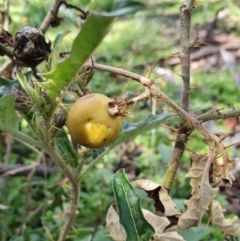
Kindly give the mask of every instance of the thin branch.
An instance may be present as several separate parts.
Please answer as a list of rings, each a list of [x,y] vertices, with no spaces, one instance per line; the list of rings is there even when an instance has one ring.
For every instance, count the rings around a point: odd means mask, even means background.
[[[231,118],[238,117],[240,116],[240,108],[237,108],[239,109],[225,111],[221,111],[216,109],[214,109],[208,112],[198,116],[198,117],[195,118],[198,120],[204,122],[212,120],[225,119]]]
[[[16,137],[33,146],[40,148],[44,147],[43,146],[41,142],[36,140],[37,139],[32,138],[25,134],[19,131],[8,127],[4,125],[0,124],[0,130],[1,130],[5,132],[9,133],[15,137]]]
[[[27,170],[31,170],[31,172],[26,172],[29,173],[27,174],[32,173],[32,169],[36,169],[40,164],[39,162],[33,162],[35,163],[30,163],[32,164],[21,166],[23,165],[18,165],[7,167],[5,166],[2,168],[6,170],[1,170],[2,169],[0,165],[0,174],[2,172],[4,173],[0,175],[3,177],[10,176],[25,172]]]
[[[86,67],[102,71],[106,71],[114,74],[123,76],[129,78],[138,82],[146,86],[150,85],[150,84],[154,81],[150,79],[135,73],[128,71],[124,69],[113,67],[111,66],[94,63],[94,64],[88,62],[83,66]]]
[[[89,170],[95,166],[102,158],[102,157],[108,153],[109,149],[106,150],[99,155],[91,162],[90,163],[85,169],[81,171],[79,178],[80,183],[81,181],[85,175],[89,172]]]
[[[187,128],[191,129],[189,130],[195,129],[199,131],[205,138],[210,147],[212,141],[216,142],[219,147],[221,151],[224,162],[225,163],[227,163],[229,159],[226,151],[223,145],[223,144],[218,137],[214,134],[209,132],[206,128],[201,125],[201,124],[202,123],[192,116],[182,108],[179,106],[173,101],[158,87],[153,79],[149,79],[140,75],[131,72],[126,70],[113,67],[94,63],[94,65],[93,65],[89,63],[85,64],[85,66],[95,69],[105,71],[112,73],[116,75],[121,75],[136,81],[140,83],[144,86],[147,86],[151,91],[151,95],[159,97],[163,101],[168,105],[180,116],[189,123]],[[179,137],[183,139],[187,137],[183,134]],[[86,169],[81,175],[81,179],[86,172]]]
[[[181,24],[180,35],[180,51],[179,55],[181,64],[181,76],[183,80],[182,90],[181,93],[181,107],[188,112],[189,108],[189,103],[190,83],[190,32],[191,14],[188,8],[184,5],[182,5],[180,9],[180,20]]]
[[[66,7],[67,8],[74,9],[80,12],[81,14],[80,18],[85,19],[87,18],[89,13],[88,11],[86,12],[76,6],[73,5],[68,3],[66,0],[55,0],[51,8],[45,17],[40,27],[40,29],[44,35],[50,25],[55,26],[55,27],[58,26],[63,18],[61,18],[57,16],[59,9],[61,5],[65,5]]]
[[[184,0],[184,5],[190,10],[188,11],[192,11],[195,7],[195,0]]]
[[[12,59],[13,57],[13,51],[6,47],[1,43],[0,44],[0,55],[3,56],[5,55]]]
[[[41,32],[44,34],[47,30],[50,25],[50,24],[52,20],[57,14],[60,2],[62,1],[60,0],[55,0],[52,5],[50,10],[49,10],[42,23],[40,27]]]
[[[199,128],[202,130],[201,122],[196,119],[188,113],[182,108],[169,98],[157,85],[153,79],[150,79],[135,73],[122,69],[105,65],[93,63],[95,64],[93,65],[90,63],[86,63],[85,66],[91,68],[96,69],[102,71],[106,71],[114,74],[123,76],[129,78],[138,82],[147,87],[151,90],[151,95],[155,95],[159,97],[163,101],[167,104],[177,113],[185,120],[190,122],[190,125],[200,131]],[[146,98],[145,94],[143,98]]]
[[[180,8],[180,26],[181,24],[180,33],[180,52],[179,54],[181,66],[181,76],[183,81],[182,85],[181,96],[181,106],[187,113],[189,110],[189,105],[190,83],[190,35],[191,12],[188,7],[191,5],[191,1],[188,3],[183,4]],[[184,123],[180,123],[179,126],[178,132],[175,143],[173,152],[169,161],[169,164],[165,176],[164,182],[164,186],[168,191],[170,190],[177,171],[185,148],[185,144],[187,143],[189,134],[191,133],[191,128]]]
[[[13,177],[24,176],[28,176],[36,167],[36,169],[34,172],[34,176],[43,177],[49,178],[57,172],[57,167],[48,167],[45,171],[45,167],[42,166],[38,166],[38,163],[32,163],[34,164],[24,165],[0,165],[0,176],[6,177],[7,176]]]
[[[4,136],[5,136],[4,140],[5,139],[6,148],[4,156],[4,164],[8,164],[9,162],[9,158],[11,153],[12,145],[12,137],[9,133],[5,133]]]
[[[27,212],[29,204],[30,199],[30,195],[32,188],[32,186],[27,186],[25,190],[26,190],[26,196],[23,207],[22,216],[21,222],[19,226],[18,231],[19,234],[22,233],[24,225],[26,224],[27,220]],[[35,163],[30,164],[32,168],[31,172],[28,175],[28,180],[31,180],[37,167],[40,165],[41,159],[43,159],[44,158],[43,153],[42,153],[35,148],[36,147],[31,147],[28,143],[24,143],[24,142],[20,140],[20,142],[21,142],[27,146],[38,154],[36,161],[37,162],[33,162]],[[11,171],[10,172],[11,174]]]
[[[74,169],[72,169],[65,163],[63,159],[56,150],[48,146],[47,145],[44,149],[50,156],[59,166],[65,175],[66,175],[70,182],[72,187],[71,194],[71,200],[70,205],[71,209],[67,219],[63,228],[59,236],[58,241],[64,241],[67,234],[70,228],[75,217],[75,213],[77,208],[79,197],[79,190],[78,177],[78,173],[76,173]]]
[[[46,235],[50,241],[55,241],[55,240],[52,235],[49,229],[48,230],[48,226],[44,223],[43,219],[41,219],[41,222],[44,230],[46,234]]]

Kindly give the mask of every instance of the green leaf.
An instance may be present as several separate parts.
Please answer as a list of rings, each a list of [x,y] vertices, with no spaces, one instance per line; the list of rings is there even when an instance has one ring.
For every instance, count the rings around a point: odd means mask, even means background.
[[[19,84],[18,83],[16,80],[11,80],[0,76],[0,96],[3,96],[9,93],[9,89],[10,90],[15,87],[12,86]]]
[[[72,50],[69,58],[64,61],[57,64],[55,69],[48,73],[42,74],[45,77],[50,79],[49,81],[39,84],[47,91],[47,95],[51,98],[50,99],[55,101],[57,97],[63,96],[65,90],[68,88],[71,82],[76,75],[79,70],[82,66],[89,58],[93,52],[103,39],[108,32],[114,19],[113,17],[99,16],[100,15],[91,14],[83,26],[82,30],[79,33],[73,43]]]
[[[24,240],[25,241],[31,241],[31,239],[29,231],[25,226],[24,228],[23,234]]]
[[[181,230],[177,232],[186,240],[197,241],[203,240],[204,236],[207,236],[205,235],[209,234],[209,227],[206,226],[202,224],[201,227],[193,227],[189,229],[185,230]]]
[[[162,144],[162,143],[158,145],[157,150],[160,153],[161,157],[161,162],[165,164],[168,164],[172,154],[172,149],[168,146],[164,144]]]
[[[0,76],[0,86],[6,86],[10,87],[11,86],[15,83],[17,82]]]
[[[0,229],[3,233],[4,230],[8,236],[13,237],[13,235],[9,229],[1,222],[0,223]]]
[[[94,235],[93,239],[91,240],[96,241],[103,241],[101,240],[108,241],[112,241],[112,240],[109,236],[109,231],[105,228],[103,228],[99,227],[97,231]]]
[[[111,12],[113,8],[114,4],[115,1],[113,0],[106,0],[102,1],[91,1],[91,2],[87,7],[87,9],[91,12],[102,12],[106,11],[107,12]]]
[[[173,116],[172,114],[164,113],[160,115],[149,115],[145,120],[135,123],[130,123],[124,122],[123,125],[122,131],[116,141],[115,141],[106,149],[107,148],[102,149],[98,149],[99,154],[83,172],[81,176],[81,178],[86,174],[88,170],[92,167],[99,161],[110,151],[117,146],[127,141],[135,138],[136,136],[141,135],[146,132],[151,130],[152,129],[157,127],[167,119]],[[101,151],[104,150],[103,152]]]
[[[125,14],[134,13],[140,10],[142,10],[146,8],[148,6],[143,1],[135,0],[119,0],[115,2],[114,9],[115,11],[111,12],[117,16]]]
[[[8,96],[1,97],[0,100],[0,126],[2,125],[12,129],[17,129],[18,127],[19,120],[15,112],[14,106],[15,100],[15,96],[13,95],[6,95]]]
[[[17,75],[19,83],[20,83],[22,87],[25,91],[30,97],[33,101],[38,109],[42,112],[46,112],[46,107],[47,105],[45,100],[40,94],[38,90],[38,88],[33,88],[28,84],[27,77],[30,77],[19,73]],[[30,72],[29,75],[31,74]]]
[[[140,202],[140,198],[128,180],[123,172],[118,171],[115,175],[113,182],[113,189],[118,210],[120,222],[124,228],[127,234],[127,241],[148,241],[155,232],[154,228],[146,221],[142,212]]]
[[[123,124],[122,131],[116,141],[111,144],[109,148],[111,149],[125,142],[134,138],[139,135],[151,130],[157,127],[162,123],[168,118],[170,117],[170,114],[164,113],[160,115],[154,115],[150,114],[145,120],[135,123],[131,123],[125,122]]]
[[[47,64],[46,65],[46,69],[49,71],[55,67],[59,59],[59,55],[61,51],[62,43],[63,39],[66,35],[70,33],[70,30],[65,30],[65,31],[57,35],[53,43],[53,47],[52,50],[51,55]]]
[[[76,151],[74,149],[68,138],[68,137],[65,131],[61,130],[57,133],[56,138],[56,143],[57,149],[59,153],[63,158],[66,162],[68,162],[71,167],[77,167],[78,161],[78,155]]]

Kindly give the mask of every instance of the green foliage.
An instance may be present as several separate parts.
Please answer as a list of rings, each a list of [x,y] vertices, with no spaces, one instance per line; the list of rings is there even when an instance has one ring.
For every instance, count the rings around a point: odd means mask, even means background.
[[[71,167],[76,168],[78,164],[78,158],[79,158],[77,153],[74,149],[65,131],[63,130],[61,130],[57,133],[56,138],[56,143],[57,149],[59,153],[64,159]]]
[[[100,16],[92,14],[87,20],[82,29],[79,33],[74,42],[72,48],[71,54],[67,60],[58,63],[54,69],[50,72],[43,74],[43,76],[50,79],[48,82],[45,82],[39,85],[46,90],[47,94],[52,101],[53,102],[60,102],[55,100],[64,94],[71,82],[77,73],[77,72],[91,55],[91,54],[100,43],[109,30],[110,27],[114,19],[113,17],[108,17]]]
[[[47,110],[45,109],[47,105],[46,100],[41,96],[40,89],[38,88],[34,88],[30,86],[27,80],[27,78],[26,76],[22,74],[19,74],[17,75],[18,79],[19,83],[20,83],[22,88],[30,97],[33,101],[37,109],[41,113],[47,112]]]
[[[117,206],[120,222],[124,228],[127,234],[127,241],[134,241],[132,240],[141,241],[145,241],[149,240],[154,233],[153,227],[146,221],[144,217],[141,209],[140,198],[132,186],[127,179],[123,171],[118,171],[115,175],[113,182],[113,188]]]
[[[146,8],[146,4],[141,1],[97,1],[83,0],[79,1],[73,0],[70,4],[75,4],[85,10],[98,11],[102,13],[91,13],[89,17],[78,34],[72,44],[72,36],[67,35],[70,29],[74,33],[79,31],[75,26],[70,25],[69,19],[75,20],[75,15],[68,16],[69,10],[65,11],[65,7],[60,10],[60,17],[64,16],[64,22],[55,30],[49,28],[48,35],[51,40],[58,34],[52,44],[53,50],[48,62],[39,66],[46,71],[41,75],[47,78],[46,82],[36,83],[26,74],[19,74],[18,80],[21,86],[34,102],[38,110],[29,113],[33,116],[26,121],[36,122],[36,115],[47,112],[50,104],[54,110],[58,110],[58,106],[69,87],[82,65],[93,53],[94,61],[128,69],[136,72],[145,75],[155,60],[159,60],[156,65],[178,51],[179,28],[177,23],[180,1],[149,1],[147,11],[128,16],[121,16],[125,14],[131,14]],[[130,140],[142,149],[142,154],[134,157],[129,163],[136,167],[140,168],[140,177],[162,182],[169,159],[171,155],[175,133],[161,125],[166,124],[176,128],[179,121],[176,116],[162,111],[163,103],[159,102],[157,115],[149,115],[153,103],[149,101],[145,103],[139,103],[132,109],[133,119],[128,122],[124,122],[122,131],[118,139],[107,148],[88,152],[84,149],[80,149],[79,154],[74,150],[67,132],[64,128],[59,131],[52,143],[56,143],[56,149],[67,165],[74,168],[82,163],[80,202],[73,227],[68,236],[69,240],[91,240],[95,241],[112,240],[104,227],[107,207],[114,201],[112,196],[111,183],[114,179],[114,186],[121,217],[124,219],[129,235],[134,231],[134,240],[141,240],[140,235],[136,237],[136,230],[128,230],[135,225],[138,218],[142,220],[139,198],[131,187],[124,174],[118,172],[114,178],[114,173],[117,164],[122,160],[120,156],[124,143]],[[0,239],[4,241],[11,240],[56,240],[61,229],[66,219],[70,200],[70,190],[59,170],[48,179],[41,177],[29,177],[30,179],[18,177],[6,179],[6,186],[0,197],[0,203],[11,206],[8,211],[0,213]],[[214,103],[218,107],[226,108],[232,105],[238,106],[239,101],[238,90],[234,83],[229,81],[231,73],[223,69],[215,72],[197,71],[192,70],[192,84],[200,87],[191,91],[191,110],[195,115],[211,108]],[[24,132],[29,138],[32,134],[27,122],[19,119],[14,110],[15,95],[5,95],[16,88],[18,82],[0,77],[0,115],[0,128],[14,135]],[[24,13],[19,10],[23,3],[16,1],[11,2],[12,8],[10,29],[14,34],[23,24],[23,17],[27,17],[30,26],[40,25],[52,2],[48,0],[41,4],[39,0],[24,2]],[[210,1],[201,3],[203,8],[195,11],[191,21],[198,24],[198,28],[208,24],[213,18],[218,10],[227,5],[231,11],[229,21],[219,22],[220,30],[227,30],[235,28],[235,34],[239,36],[239,28],[230,22],[238,21],[239,11],[236,7],[237,1],[231,1],[227,3]],[[90,86],[93,92],[103,93],[112,97],[120,96],[125,88],[127,80],[123,78],[120,83],[108,73],[103,73],[96,71],[90,82]],[[185,155],[172,190],[179,209],[183,210],[183,200],[190,196],[189,180],[185,178],[186,170],[189,166],[189,159]],[[201,227],[179,232],[187,240],[220,240],[224,235],[207,225],[208,219],[204,217]],[[9,164],[28,164],[38,160],[37,154],[31,151],[24,145],[14,142],[12,146],[12,153],[9,157]],[[177,76],[177,84],[165,83],[161,80],[155,79],[165,93],[178,103],[181,78]],[[202,137],[194,132],[188,147],[198,152],[205,152],[202,142]],[[132,81],[126,89],[126,96],[135,96],[139,88],[139,84]],[[66,51],[71,44],[71,57],[59,63],[59,52]],[[141,231],[145,230],[149,237],[152,230],[143,220]],[[6,142],[0,140],[2,157],[6,155]],[[29,139],[23,139],[34,147],[38,147],[35,138]],[[49,156],[44,156],[47,167],[54,165]],[[152,204],[143,197],[143,205],[148,207]],[[129,217],[131,204],[136,215]],[[176,68],[172,70],[176,75],[180,73],[180,69]],[[152,70],[151,78],[159,77]],[[20,232],[19,229],[21,222],[25,222]],[[37,210],[42,204],[42,208],[29,218]],[[124,196],[119,191],[127,191]],[[28,204],[24,211],[24,203]],[[115,21],[115,16],[121,17]],[[107,37],[101,42],[109,31]]]
[[[123,127],[122,131],[118,137],[116,141],[115,140],[112,144],[111,143],[107,149],[104,148],[94,153],[98,155],[97,156],[89,166],[85,169],[81,175],[81,178],[83,178],[90,168],[91,168],[105,156],[110,151],[114,148],[127,141],[133,139],[137,136],[146,132],[149,131],[155,127],[159,126],[162,123],[169,117],[169,114],[163,114],[159,115],[150,115],[144,120],[140,122],[132,124],[130,123],[124,123],[122,129]]]
[[[142,134],[160,126],[160,124],[166,121],[171,115],[166,113],[163,113],[159,115],[149,115],[146,119],[136,123],[123,122],[123,129],[116,141],[110,145],[110,148],[113,148],[129,140],[133,139],[141,133]]]
[[[209,233],[207,226],[202,226],[200,227],[193,227],[188,230],[182,230],[177,232],[187,241],[196,241],[203,240],[201,239]]]
[[[59,55],[61,52],[62,47],[63,49],[63,45],[62,43],[63,39],[66,35],[70,33],[70,30],[65,30],[64,32],[57,35],[53,43],[51,56],[50,56],[48,61],[45,67],[47,71],[50,71],[56,67],[57,63],[59,60]]]
[[[18,127],[19,120],[15,112],[14,108],[15,96],[13,95],[7,95],[0,98],[0,130],[2,126],[3,126],[7,127],[9,130],[13,129],[17,129]]]

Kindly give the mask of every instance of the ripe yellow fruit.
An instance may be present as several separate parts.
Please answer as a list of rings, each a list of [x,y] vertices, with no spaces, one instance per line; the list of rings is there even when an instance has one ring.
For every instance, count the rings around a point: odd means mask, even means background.
[[[112,100],[105,96],[97,93],[93,93],[84,96],[78,99],[73,105],[68,114],[67,123],[68,128],[71,136],[74,141],[83,146],[90,148],[99,148],[104,147],[112,143],[118,136],[121,130],[122,122],[122,116],[111,116],[108,111],[108,103],[112,101]]]

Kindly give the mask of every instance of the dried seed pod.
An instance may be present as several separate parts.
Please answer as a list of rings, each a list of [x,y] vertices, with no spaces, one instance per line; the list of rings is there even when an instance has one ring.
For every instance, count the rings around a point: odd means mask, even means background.
[[[51,42],[47,43],[44,37],[38,29],[30,27],[24,27],[16,33],[15,37],[14,50],[14,55],[16,59],[18,64],[25,67],[34,67],[41,63],[43,60],[47,60],[51,52]]]

